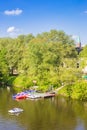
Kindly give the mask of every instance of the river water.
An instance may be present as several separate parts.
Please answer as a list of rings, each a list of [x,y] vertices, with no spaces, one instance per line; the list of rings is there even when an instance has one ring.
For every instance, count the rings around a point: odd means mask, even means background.
[[[29,100],[31,99],[17,101],[12,99],[12,95],[13,93],[4,89],[0,89],[0,130],[87,130],[87,102],[75,101],[59,96],[57,96],[53,98],[44,99],[34,100]],[[12,115],[8,113],[8,109],[9,110],[15,107],[22,108],[24,111],[18,115]]]

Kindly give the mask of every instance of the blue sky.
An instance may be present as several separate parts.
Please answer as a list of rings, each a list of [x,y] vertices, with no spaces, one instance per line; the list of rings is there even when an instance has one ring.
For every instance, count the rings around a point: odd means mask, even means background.
[[[59,30],[63,30],[66,34],[71,35],[72,35],[74,39],[78,39],[77,38],[79,35],[82,43],[83,44],[87,44],[87,35],[86,37],[87,31],[87,0],[0,0],[0,37],[7,37],[9,36],[13,37],[17,36],[21,34],[27,34],[31,33],[34,35],[39,34],[37,33],[47,32],[53,29]]]

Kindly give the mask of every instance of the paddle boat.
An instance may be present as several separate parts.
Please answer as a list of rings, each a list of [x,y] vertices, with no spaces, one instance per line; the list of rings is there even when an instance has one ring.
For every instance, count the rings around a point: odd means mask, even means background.
[[[27,90],[16,94],[11,97],[14,99],[23,99],[30,98],[28,97],[36,91],[33,90]]]
[[[19,108],[14,108],[8,111],[8,112],[12,114],[20,113],[23,112],[23,109]]]
[[[30,91],[25,91],[18,93],[17,94],[12,96],[14,100],[15,98],[16,100],[29,98],[32,99],[43,98],[47,98],[54,97],[55,96],[55,92],[51,92],[39,93],[35,91],[29,90]]]

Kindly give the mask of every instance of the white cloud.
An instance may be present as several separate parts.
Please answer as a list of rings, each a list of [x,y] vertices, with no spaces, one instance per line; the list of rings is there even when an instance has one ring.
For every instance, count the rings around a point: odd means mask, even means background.
[[[19,15],[24,11],[22,10],[17,8],[16,10],[8,10],[4,11],[4,14],[7,15]]]
[[[72,35],[72,38],[75,39],[79,36],[76,35]]]
[[[15,32],[15,30],[16,30],[14,26],[10,27],[7,29],[8,34],[9,33]]]
[[[73,40],[74,39],[78,37],[77,35],[72,35]]]
[[[7,31],[8,34],[13,37],[17,36],[20,31],[19,29],[14,27],[15,26],[12,26],[8,28]]]
[[[81,42],[80,37],[79,35],[72,35],[72,39],[77,43]]]
[[[86,14],[87,14],[87,10],[83,12],[85,13]]]

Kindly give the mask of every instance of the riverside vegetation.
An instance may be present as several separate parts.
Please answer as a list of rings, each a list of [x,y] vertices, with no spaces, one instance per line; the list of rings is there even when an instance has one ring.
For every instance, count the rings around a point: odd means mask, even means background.
[[[59,91],[59,94],[62,94],[68,97],[74,98],[75,99],[86,100],[87,98],[87,81],[82,79],[82,74],[83,76],[82,69],[86,66],[87,56],[87,46],[85,46],[78,56],[78,54],[75,48],[76,47],[75,42],[72,38],[72,37],[66,34],[65,32],[61,31],[53,30],[48,31],[50,32],[44,32],[35,36],[31,34],[25,35],[20,35],[16,38],[0,38],[0,80],[1,86],[8,85],[12,87],[16,90],[19,91],[23,89],[27,89],[31,87],[32,86],[38,86],[38,89],[44,91],[48,91],[48,89],[52,87],[54,89],[60,87],[63,83],[65,87]],[[78,61],[80,63],[78,68],[77,65]]]

